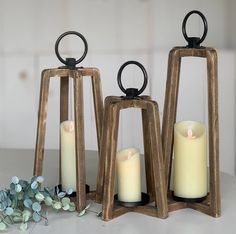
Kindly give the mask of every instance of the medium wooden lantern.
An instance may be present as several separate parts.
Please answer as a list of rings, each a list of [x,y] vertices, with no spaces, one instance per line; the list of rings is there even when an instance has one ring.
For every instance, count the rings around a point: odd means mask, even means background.
[[[119,216],[127,212],[137,212],[161,218],[167,218],[167,193],[166,185],[162,152],[159,116],[158,104],[148,96],[139,96],[144,90],[147,84],[147,74],[145,68],[139,63],[135,61],[128,61],[122,65],[118,73],[118,82],[120,89],[127,95],[124,97],[110,96],[106,97],[105,101],[103,125],[103,132],[101,142],[101,154],[98,173],[97,188],[97,202],[102,202],[102,216],[103,220],[107,221]],[[143,135],[145,155],[145,167],[146,174],[147,194],[142,192],[142,200],[139,202],[126,202],[118,201],[114,195],[115,185],[116,156],[117,152],[117,144],[119,120],[119,114],[122,109],[126,109],[129,108],[137,108],[141,109],[142,113]],[[121,79],[121,74],[124,68],[130,64],[134,64],[141,68],[144,75],[144,84],[140,90],[132,88],[125,89],[122,84]],[[148,203],[153,202],[154,200],[155,206],[148,205]]]
[[[206,19],[202,13],[198,11],[191,11],[185,16],[182,26],[183,35],[188,42],[187,47],[175,47],[170,51],[169,55],[168,68],[165,99],[163,121],[162,136],[163,150],[167,183],[169,188],[171,172],[172,164],[172,158],[174,135],[174,124],[176,120],[177,106],[178,93],[181,59],[189,56],[206,58],[207,66],[208,100],[208,120],[209,126],[208,133],[209,141],[208,145],[209,151],[209,192],[206,199],[200,202],[180,202],[173,199],[170,189],[168,189],[168,205],[169,211],[172,211],[184,208],[191,208],[199,211],[214,217],[220,216],[221,210],[220,192],[219,169],[219,137],[218,98],[217,63],[217,53],[215,49],[208,47],[202,47],[200,44],[202,43],[206,36],[208,28]],[[197,14],[202,18],[204,25],[204,32],[202,38],[192,37],[188,37],[186,33],[186,24],[188,17],[193,14]]]
[[[86,56],[88,48],[87,42],[83,35],[74,31],[68,31],[61,35],[56,42],[55,47],[55,51],[58,59],[67,66],[47,69],[42,72],[40,96],[39,104],[38,121],[34,168],[34,175],[42,175],[44,153],[44,149],[46,128],[47,112],[49,89],[49,83],[51,78],[53,79],[60,78],[60,123],[68,119],[69,87],[69,78],[73,78],[74,92],[74,109],[75,131],[75,143],[76,165],[76,187],[77,191],[76,194],[77,210],[81,211],[85,208],[86,202],[86,196],[85,161],[84,127],[83,100],[83,79],[86,77],[91,77],[96,121],[98,148],[99,153],[100,151],[100,140],[102,129],[103,107],[103,103],[100,79],[100,74],[98,68],[90,68],[76,67],[76,64],[80,63]],[[58,51],[58,47],[61,39],[68,35],[75,35],[81,38],[84,43],[85,49],[82,57],[77,60],[74,58],[68,58],[65,60],[61,57]],[[86,195],[92,197],[96,192],[92,192]],[[61,181],[61,168],[60,170],[60,183]]]

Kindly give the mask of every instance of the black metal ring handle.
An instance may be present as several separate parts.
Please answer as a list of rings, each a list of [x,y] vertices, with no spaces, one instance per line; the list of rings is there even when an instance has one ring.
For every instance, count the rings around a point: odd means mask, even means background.
[[[146,70],[142,64],[136,61],[127,61],[121,66],[118,72],[117,78],[118,84],[123,93],[124,92],[127,96],[136,97],[142,93],[145,89],[147,85],[148,80],[148,76]],[[131,65],[129,64],[133,64],[138,66],[142,71],[144,77],[144,81],[142,86],[139,90],[134,88],[130,88],[126,89],[124,88],[122,83],[121,80],[121,75],[124,68],[128,65]]]
[[[88,45],[86,40],[84,36],[81,34],[75,31],[68,31],[60,35],[55,44],[55,52],[57,57],[63,64],[68,65],[69,65],[68,62],[69,62],[68,60],[64,60],[59,53],[58,46],[59,48],[59,44],[62,39],[63,38],[68,35],[75,35],[82,39],[82,40],[84,44],[84,51],[81,57],[78,59],[74,61],[74,65],[75,65],[81,62],[85,57],[88,51]]]
[[[192,11],[190,11],[185,17],[182,24],[182,29],[183,35],[186,40],[189,44],[188,46],[191,47],[199,47],[202,42],[203,42],[206,37],[208,30],[208,26],[207,21],[205,17],[200,11],[194,10]],[[193,14],[198,14],[201,18],[203,22],[204,26],[204,30],[203,34],[201,38],[195,37],[188,37],[187,33],[186,32],[186,23],[190,15],[192,15]]]

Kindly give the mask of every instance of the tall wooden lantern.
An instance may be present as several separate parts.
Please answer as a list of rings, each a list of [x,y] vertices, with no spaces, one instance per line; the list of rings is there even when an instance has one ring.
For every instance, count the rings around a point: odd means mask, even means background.
[[[77,211],[81,211],[85,208],[86,198],[86,191],[85,184],[86,186],[85,169],[85,151],[84,136],[83,89],[83,79],[86,77],[91,77],[95,112],[96,119],[97,137],[99,151],[100,153],[100,140],[102,129],[103,108],[103,104],[99,70],[96,68],[87,67],[87,68],[75,66],[84,59],[87,53],[88,47],[86,39],[80,33],[73,31],[68,31],[61,35],[56,42],[55,47],[55,51],[58,58],[65,66],[57,68],[51,68],[47,69],[42,72],[40,96],[39,104],[38,121],[34,168],[34,175],[42,175],[44,153],[45,135],[46,131],[47,111],[50,79],[60,79],[60,124],[64,121],[68,120],[69,104],[69,78],[72,78],[74,88],[74,115],[75,153],[75,158],[76,192]],[[68,35],[75,35],[82,39],[85,49],[82,57],[76,60],[75,58],[67,58],[64,60],[59,53],[58,48],[60,40]],[[61,157],[60,159],[60,183],[61,181]]]
[[[174,47],[169,54],[168,68],[165,99],[163,120],[162,137],[163,150],[167,183],[168,185],[168,205],[169,211],[172,211],[184,208],[191,208],[199,211],[214,217],[220,216],[221,212],[220,190],[219,171],[219,134],[218,101],[217,64],[217,53],[214,48],[200,46],[206,36],[208,28],[206,19],[202,13],[198,11],[190,11],[185,17],[182,26],[183,35],[189,44],[185,47]],[[191,57],[189,56],[206,58],[207,66],[208,101],[208,142],[204,139],[201,153],[199,147],[195,147],[200,141],[200,135],[204,138],[203,130],[196,130],[196,133],[189,133],[188,124],[195,125],[191,122],[175,124],[176,120],[178,92],[180,72],[181,60],[184,57]],[[200,158],[202,153],[207,152],[206,148],[208,148],[209,154],[209,192],[207,192],[206,183],[207,185],[207,176],[204,177],[204,186],[206,190],[206,194],[201,196],[194,196],[192,192],[189,196],[179,195],[185,189],[189,189],[189,194],[193,186],[195,190],[203,186],[199,183],[194,185],[195,181],[207,171],[207,166],[205,165],[206,169],[202,172],[195,168],[189,168],[189,161],[198,167],[197,158]],[[193,14],[197,14],[202,18],[204,25],[204,32],[202,38],[192,37],[188,37],[186,31],[186,24],[188,17]],[[174,166],[174,192],[170,191],[170,181],[173,156],[175,161]],[[181,176],[184,181],[191,177],[192,183],[183,185],[183,189],[179,189]],[[195,148],[191,151],[191,145],[181,151],[177,144],[181,145],[180,138],[181,136],[182,145],[193,144]],[[178,195],[175,194],[177,188],[182,191],[178,191]],[[184,173],[189,170],[190,174]],[[209,145],[205,148],[204,144]],[[199,129],[203,127],[199,125]],[[184,161],[185,155],[187,159]]]
[[[127,95],[123,97],[111,96],[106,97],[105,101],[103,125],[103,132],[101,142],[101,154],[98,173],[97,190],[97,201],[103,203],[102,214],[103,220],[107,221],[119,216],[127,212],[137,212],[161,218],[167,218],[167,199],[164,168],[162,153],[159,116],[158,104],[148,96],[139,96],[144,90],[147,84],[147,74],[145,68],[139,63],[135,61],[128,61],[121,66],[117,76],[119,87]],[[144,153],[146,177],[147,193],[139,193],[141,199],[130,202],[130,201],[119,199],[119,194],[115,196],[115,175],[117,159],[117,143],[120,111],[129,108],[139,108],[142,112],[143,135],[144,147]],[[121,74],[124,68],[131,63],[141,68],[144,75],[144,82],[142,87],[140,90],[132,88],[125,89],[122,84],[121,79]],[[125,182],[126,178],[132,176],[128,172],[132,170],[132,166],[127,166],[125,169],[127,177],[123,176]],[[133,190],[133,184],[131,184],[131,188],[127,189]],[[132,177],[135,183],[136,177]],[[154,202],[154,206],[149,203]]]

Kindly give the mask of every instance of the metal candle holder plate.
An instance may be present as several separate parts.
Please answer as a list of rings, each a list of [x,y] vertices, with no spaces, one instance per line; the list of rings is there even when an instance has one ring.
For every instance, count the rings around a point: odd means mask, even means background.
[[[76,67],[76,64],[80,63],[86,56],[88,48],[87,42],[83,35],[74,31],[70,31],[61,35],[56,42],[55,49],[56,54],[59,60],[67,66],[47,69],[42,72],[40,96],[38,118],[37,134],[34,167],[34,175],[42,175],[44,152],[45,137],[46,129],[47,112],[50,78],[55,79],[59,77],[60,81],[60,123],[68,119],[68,114],[69,106],[68,108],[69,92],[69,78],[73,78],[74,90],[74,112],[75,128],[76,174],[77,194],[76,192],[77,210],[81,211],[85,208],[86,202],[86,198],[91,198],[95,197],[95,192],[92,192],[86,195],[85,186],[85,152],[84,133],[83,86],[83,79],[86,77],[91,77],[93,94],[96,123],[98,147],[98,151],[100,152],[100,141],[102,130],[103,106],[103,102],[100,78],[100,71],[96,68],[90,68]],[[59,53],[58,48],[60,40],[68,35],[75,35],[82,39],[84,43],[85,49],[82,57],[76,60],[75,58],[68,58],[64,60]]]

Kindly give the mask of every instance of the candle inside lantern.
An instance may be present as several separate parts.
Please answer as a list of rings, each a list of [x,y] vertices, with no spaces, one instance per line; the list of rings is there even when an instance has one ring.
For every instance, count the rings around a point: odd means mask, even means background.
[[[61,123],[60,131],[61,139],[61,178],[62,188],[64,191],[69,188],[73,189],[73,191],[76,191],[76,166],[75,145],[75,136],[74,121],[65,121]]]
[[[206,132],[205,125],[201,123],[192,121],[183,121],[175,124],[174,131],[174,192],[174,196],[181,198],[193,199],[206,197],[207,193],[207,161]]]
[[[117,170],[118,195],[118,199],[121,201],[126,202],[136,202],[141,201],[141,182],[140,161],[140,155],[138,150],[134,148],[129,148],[119,151],[117,154],[116,164]]]

